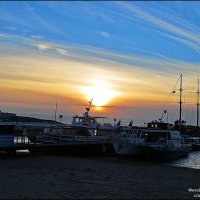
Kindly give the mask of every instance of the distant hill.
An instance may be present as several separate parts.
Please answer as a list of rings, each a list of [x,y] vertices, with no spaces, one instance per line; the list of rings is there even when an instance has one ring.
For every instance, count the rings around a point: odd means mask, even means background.
[[[8,118],[1,118],[0,121],[5,122],[42,122],[55,123],[55,121],[51,120],[41,119],[32,117],[18,116],[12,116]]]

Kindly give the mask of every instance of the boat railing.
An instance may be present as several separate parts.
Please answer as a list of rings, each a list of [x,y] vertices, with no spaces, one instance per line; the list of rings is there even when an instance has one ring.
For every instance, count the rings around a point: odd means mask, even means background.
[[[61,142],[66,142],[66,141],[85,143],[85,142],[89,143],[93,143],[96,142],[94,143],[101,142],[107,142],[111,141],[110,137],[106,136],[68,136],[70,137],[66,136],[61,136],[59,140]]]

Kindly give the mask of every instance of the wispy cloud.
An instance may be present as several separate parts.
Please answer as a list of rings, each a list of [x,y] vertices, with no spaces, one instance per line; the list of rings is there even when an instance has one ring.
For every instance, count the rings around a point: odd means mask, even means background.
[[[103,37],[107,38],[111,35],[109,33],[102,31],[100,31],[99,34]]]
[[[13,37],[8,34],[0,33],[0,37],[6,38],[10,38]]]
[[[69,51],[65,50],[66,49],[56,48],[56,51],[62,55],[68,55]]]
[[[42,42],[32,42],[32,46],[38,47],[36,48],[41,51],[50,50],[55,52],[61,55],[69,55],[69,53],[70,51],[65,49],[62,45],[57,45],[52,43]]]
[[[9,30],[13,31],[17,29],[16,27],[12,26],[6,26],[3,28]]]
[[[24,47],[24,39],[15,37],[18,43],[7,46],[3,44],[0,53],[0,57],[1,61],[0,65],[1,79],[0,77],[1,89],[5,91],[4,98],[9,100],[14,98],[9,96],[12,90],[16,92],[19,103],[30,97],[30,101],[40,102],[39,97],[47,101],[51,101],[50,96],[55,99],[55,96],[62,98],[66,98],[65,102],[70,103],[74,102],[74,99],[84,102],[86,98],[79,88],[87,87],[93,85],[96,80],[103,80],[107,82],[109,87],[120,95],[115,98],[118,106],[123,106],[124,102],[128,106],[149,106],[150,104],[158,107],[162,103],[174,84],[181,72],[191,75],[196,75],[200,74],[200,70],[197,64],[188,63],[180,60],[174,61],[161,56],[157,58],[149,56],[144,56],[121,54],[94,47],[81,45],[68,45],[55,43],[43,42],[35,39],[26,40]],[[190,86],[192,82],[184,80],[184,87]],[[26,106],[25,104],[21,103],[21,107]],[[21,40],[21,45],[18,44]],[[40,107],[42,105],[38,103]]]
[[[43,35],[31,35],[31,38],[36,39],[44,39],[46,37]]]
[[[47,43],[41,43],[37,42],[32,44],[34,45],[32,46],[35,46],[39,49],[37,50],[42,50],[51,49],[52,47]]]
[[[139,18],[140,20],[144,20],[144,22],[147,22],[152,24],[155,25],[156,28],[161,29],[167,32],[168,36],[170,34],[172,39],[174,39],[179,42],[185,45],[187,45],[195,50],[200,46],[200,41],[199,39],[200,35],[198,32],[190,31],[182,26],[177,26],[164,20],[157,17],[145,11],[130,3],[124,2],[118,2],[116,3],[123,7],[127,11],[134,16]],[[179,21],[179,25],[182,23],[183,26],[183,22]],[[186,26],[185,23],[184,26]]]
[[[89,62],[98,65],[98,63],[102,63],[105,62],[107,67],[112,66],[111,68],[120,69],[122,63],[126,70],[131,69],[145,70],[150,72],[153,74],[161,74],[170,75],[177,74],[181,72],[189,73],[190,74],[199,73],[198,64],[193,64],[179,60],[172,59],[166,56],[136,48],[136,51],[143,51],[148,55],[126,54],[121,54],[112,52],[107,50],[84,45],[73,45],[59,44],[42,41],[38,41],[37,39],[30,38],[13,35],[9,35],[0,33],[0,37],[11,39],[14,41],[21,42],[22,47],[25,43],[29,48],[36,47],[40,51],[56,53],[61,56],[67,56],[68,59],[78,60],[82,62]]]

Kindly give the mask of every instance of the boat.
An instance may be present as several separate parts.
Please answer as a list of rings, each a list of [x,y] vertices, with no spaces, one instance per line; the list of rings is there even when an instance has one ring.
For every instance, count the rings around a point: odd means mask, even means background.
[[[112,137],[112,141],[117,157],[140,157],[149,160],[171,160],[187,156],[188,152],[189,145],[185,144],[184,139],[179,131],[173,130],[173,125],[168,123],[156,121],[152,121],[147,124],[147,127],[132,127],[128,126],[126,127],[122,127],[120,134],[116,135],[117,136]]]
[[[85,143],[90,142],[109,142],[110,140],[111,139],[107,136],[100,136],[91,134],[91,132],[85,127],[72,126],[66,125],[62,125],[58,126],[53,126],[45,129],[44,131],[47,136],[46,139],[46,141],[50,141],[65,142],[81,142]]]
[[[192,149],[193,151],[200,150],[200,137],[189,137],[185,139],[186,143],[191,145],[192,147]]]
[[[0,147],[10,147],[14,146],[15,132],[15,125],[0,125]]]
[[[181,130],[183,126],[182,113],[182,93],[183,89],[182,84],[182,73],[179,78],[180,82],[180,90],[179,88],[180,94],[179,109],[180,113],[178,123],[178,130],[174,130],[174,126],[171,124],[162,120],[164,114],[167,114],[167,120],[169,115],[165,109],[159,121],[153,121],[148,123],[146,127],[129,127],[123,128],[119,135],[115,136],[112,141],[117,156],[130,156],[128,157],[140,156],[144,157],[148,159],[157,160],[165,160],[175,159],[187,156],[188,152],[191,147],[191,144],[186,144],[184,138],[181,133]],[[175,93],[174,88],[171,94]]]
[[[3,153],[3,154],[5,153],[9,156],[15,156],[16,154],[16,147],[22,146],[20,147],[26,146],[29,142],[28,138],[26,137],[24,133],[25,133],[23,129],[19,128],[18,126],[11,123],[11,124],[5,122],[0,125],[0,154]]]
[[[84,108],[87,111],[85,111],[82,116],[76,115],[73,116],[72,119],[73,117],[71,124],[68,124],[69,127],[83,127],[87,128],[90,133],[90,135],[99,136],[110,136],[114,134],[119,124],[119,121],[115,126],[109,123],[100,123],[99,124],[98,119],[105,119],[108,117],[97,116],[93,116],[89,114],[91,107],[93,99],[92,98],[89,102],[89,106]]]
[[[91,107],[93,98],[90,102],[89,100],[89,106],[84,109],[86,110],[83,114],[83,116],[75,115],[74,115],[71,123],[69,124],[58,124],[51,127],[49,127],[44,130],[46,136],[47,134],[50,140],[56,140],[62,142],[110,142],[111,144],[111,135],[115,134],[116,131],[118,126],[114,126],[108,123],[104,123],[102,124],[97,121],[97,119],[101,118],[105,118],[107,117],[96,116],[92,116],[89,114]]]
[[[112,136],[112,144],[115,150],[115,153],[117,157],[127,157],[125,158],[132,157],[136,157],[141,156],[141,149],[138,147],[141,146],[144,142],[144,136],[141,128],[132,127],[132,126],[131,122],[128,126],[122,126],[121,125],[120,130],[117,134]]]
[[[181,158],[187,157],[188,155],[189,150],[190,146],[186,144],[184,138],[179,131],[173,130],[170,126],[170,124],[161,122],[150,122],[152,123],[148,123],[148,127],[152,127],[144,131],[145,139],[145,141],[142,147],[143,148],[145,153],[145,157],[147,160],[168,161],[175,160]],[[169,127],[168,129],[165,128]]]

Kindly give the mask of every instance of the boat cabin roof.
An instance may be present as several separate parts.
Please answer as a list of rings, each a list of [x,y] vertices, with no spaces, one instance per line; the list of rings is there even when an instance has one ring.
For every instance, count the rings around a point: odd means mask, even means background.
[[[86,116],[80,116],[76,115],[74,116],[73,117],[73,118],[86,119],[86,118],[89,119],[95,119],[102,118],[106,118],[108,117],[95,116],[90,116],[84,117]]]

